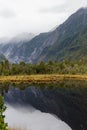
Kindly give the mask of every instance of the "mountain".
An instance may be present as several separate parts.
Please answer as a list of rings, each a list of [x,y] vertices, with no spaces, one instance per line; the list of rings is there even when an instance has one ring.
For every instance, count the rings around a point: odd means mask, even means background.
[[[0,62],[4,61],[6,59],[4,55],[0,53]]]
[[[31,33],[24,33],[20,34],[12,38],[5,41],[3,37],[0,41],[0,50],[6,57],[10,62],[16,62],[16,60],[14,60],[17,59],[16,55],[16,51],[20,50],[20,46],[23,44],[24,44],[28,41],[29,42],[33,37],[34,39],[35,35]],[[12,58],[11,56],[12,54]],[[15,57],[15,59],[13,58]]]
[[[82,8],[80,9],[69,17],[64,23],[59,26],[54,30],[49,32],[43,33],[42,33],[28,41],[21,41],[16,44],[15,40],[13,40],[12,44],[7,44],[2,47],[0,45],[0,49],[3,54],[12,62],[16,62],[17,63],[21,61],[23,61],[33,63],[39,62],[43,60],[43,61],[47,61],[52,60],[61,61],[66,59],[75,60],[82,58],[87,57],[87,8]]]
[[[46,48],[45,48],[40,56],[41,57],[42,55],[42,58],[45,50],[45,54],[43,60],[53,60],[51,59],[56,60],[62,60],[66,59],[75,60],[85,57],[83,56],[87,57],[87,8],[82,8],[80,9],[75,13],[68,18],[68,20],[66,20],[63,24],[59,26],[56,30],[59,35],[57,38],[57,41],[53,44],[54,45]]]

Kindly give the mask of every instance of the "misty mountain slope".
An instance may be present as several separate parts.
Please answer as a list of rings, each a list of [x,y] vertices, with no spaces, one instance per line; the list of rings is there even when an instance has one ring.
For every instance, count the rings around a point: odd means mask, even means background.
[[[4,55],[0,53],[0,62],[5,60],[6,59]]]
[[[13,40],[13,44],[9,44],[9,43],[3,46],[4,45],[0,45],[0,49],[3,54],[10,60],[8,61],[19,63],[17,62],[23,61],[33,63],[39,62],[43,60],[45,61],[54,60],[60,61],[69,58],[67,59],[75,60],[79,59],[85,56],[86,58],[87,54],[87,37],[86,39],[87,33],[87,8],[82,8],[77,11],[77,12],[73,14],[62,24],[53,31],[46,33],[42,33],[31,40],[29,41],[21,41],[16,44],[15,40]],[[1,47],[2,46],[4,47]]]
[[[46,46],[50,46],[49,45],[54,43],[55,42],[57,37],[56,36],[56,31],[52,36],[52,33],[50,32],[48,33],[42,33],[35,37],[31,40],[26,42],[27,41],[17,43],[16,45],[15,42],[13,44],[12,42],[5,45],[1,44],[0,47],[1,51],[3,52],[10,62],[15,62],[17,63],[21,61],[30,62],[30,63],[35,61],[36,59],[41,53],[44,47],[45,48]]]
[[[19,53],[20,49],[20,46],[28,41],[32,40],[35,36],[34,34],[30,33],[24,33],[20,34],[12,38],[5,42],[4,43],[4,38],[1,43],[0,41],[0,49],[1,51],[6,57],[10,62],[17,62],[14,60],[18,58],[16,56],[17,52],[16,54],[17,50]]]

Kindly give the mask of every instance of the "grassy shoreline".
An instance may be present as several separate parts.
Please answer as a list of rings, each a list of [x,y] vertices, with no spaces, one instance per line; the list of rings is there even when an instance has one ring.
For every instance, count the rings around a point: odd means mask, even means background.
[[[42,74],[38,75],[23,75],[9,76],[0,76],[0,83],[6,82],[19,83],[23,82],[26,83],[47,83],[54,82],[55,83],[59,81],[68,80],[85,80],[86,82],[87,78],[87,75],[76,75],[62,74]]]

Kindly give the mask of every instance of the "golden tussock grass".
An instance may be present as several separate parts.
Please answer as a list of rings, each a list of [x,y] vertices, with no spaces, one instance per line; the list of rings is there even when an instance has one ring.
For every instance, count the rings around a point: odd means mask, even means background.
[[[57,82],[65,79],[69,79],[72,80],[70,79],[79,80],[87,80],[87,75],[77,75],[63,74],[40,74],[42,75],[38,74],[40,75],[24,75],[10,76],[0,76],[0,82],[7,82],[18,83],[23,82],[27,83],[25,82],[30,83],[44,83],[53,82]]]

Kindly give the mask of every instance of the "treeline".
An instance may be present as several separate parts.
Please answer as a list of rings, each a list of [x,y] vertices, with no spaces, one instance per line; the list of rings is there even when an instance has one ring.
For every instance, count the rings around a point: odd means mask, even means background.
[[[42,61],[41,62],[37,64],[33,64],[22,62],[21,62],[18,64],[13,64],[9,63],[9,61],[7,60],[5,61],[0,63],[0,75],[21,75],[28,74],[26,75],[37,74],[56,74],[54,73],[63,74],[87,74],[87,61],[85,60],[76,61],[72,61],[66,60],[62,62],[56,62],[50,61],[46,63]]]

